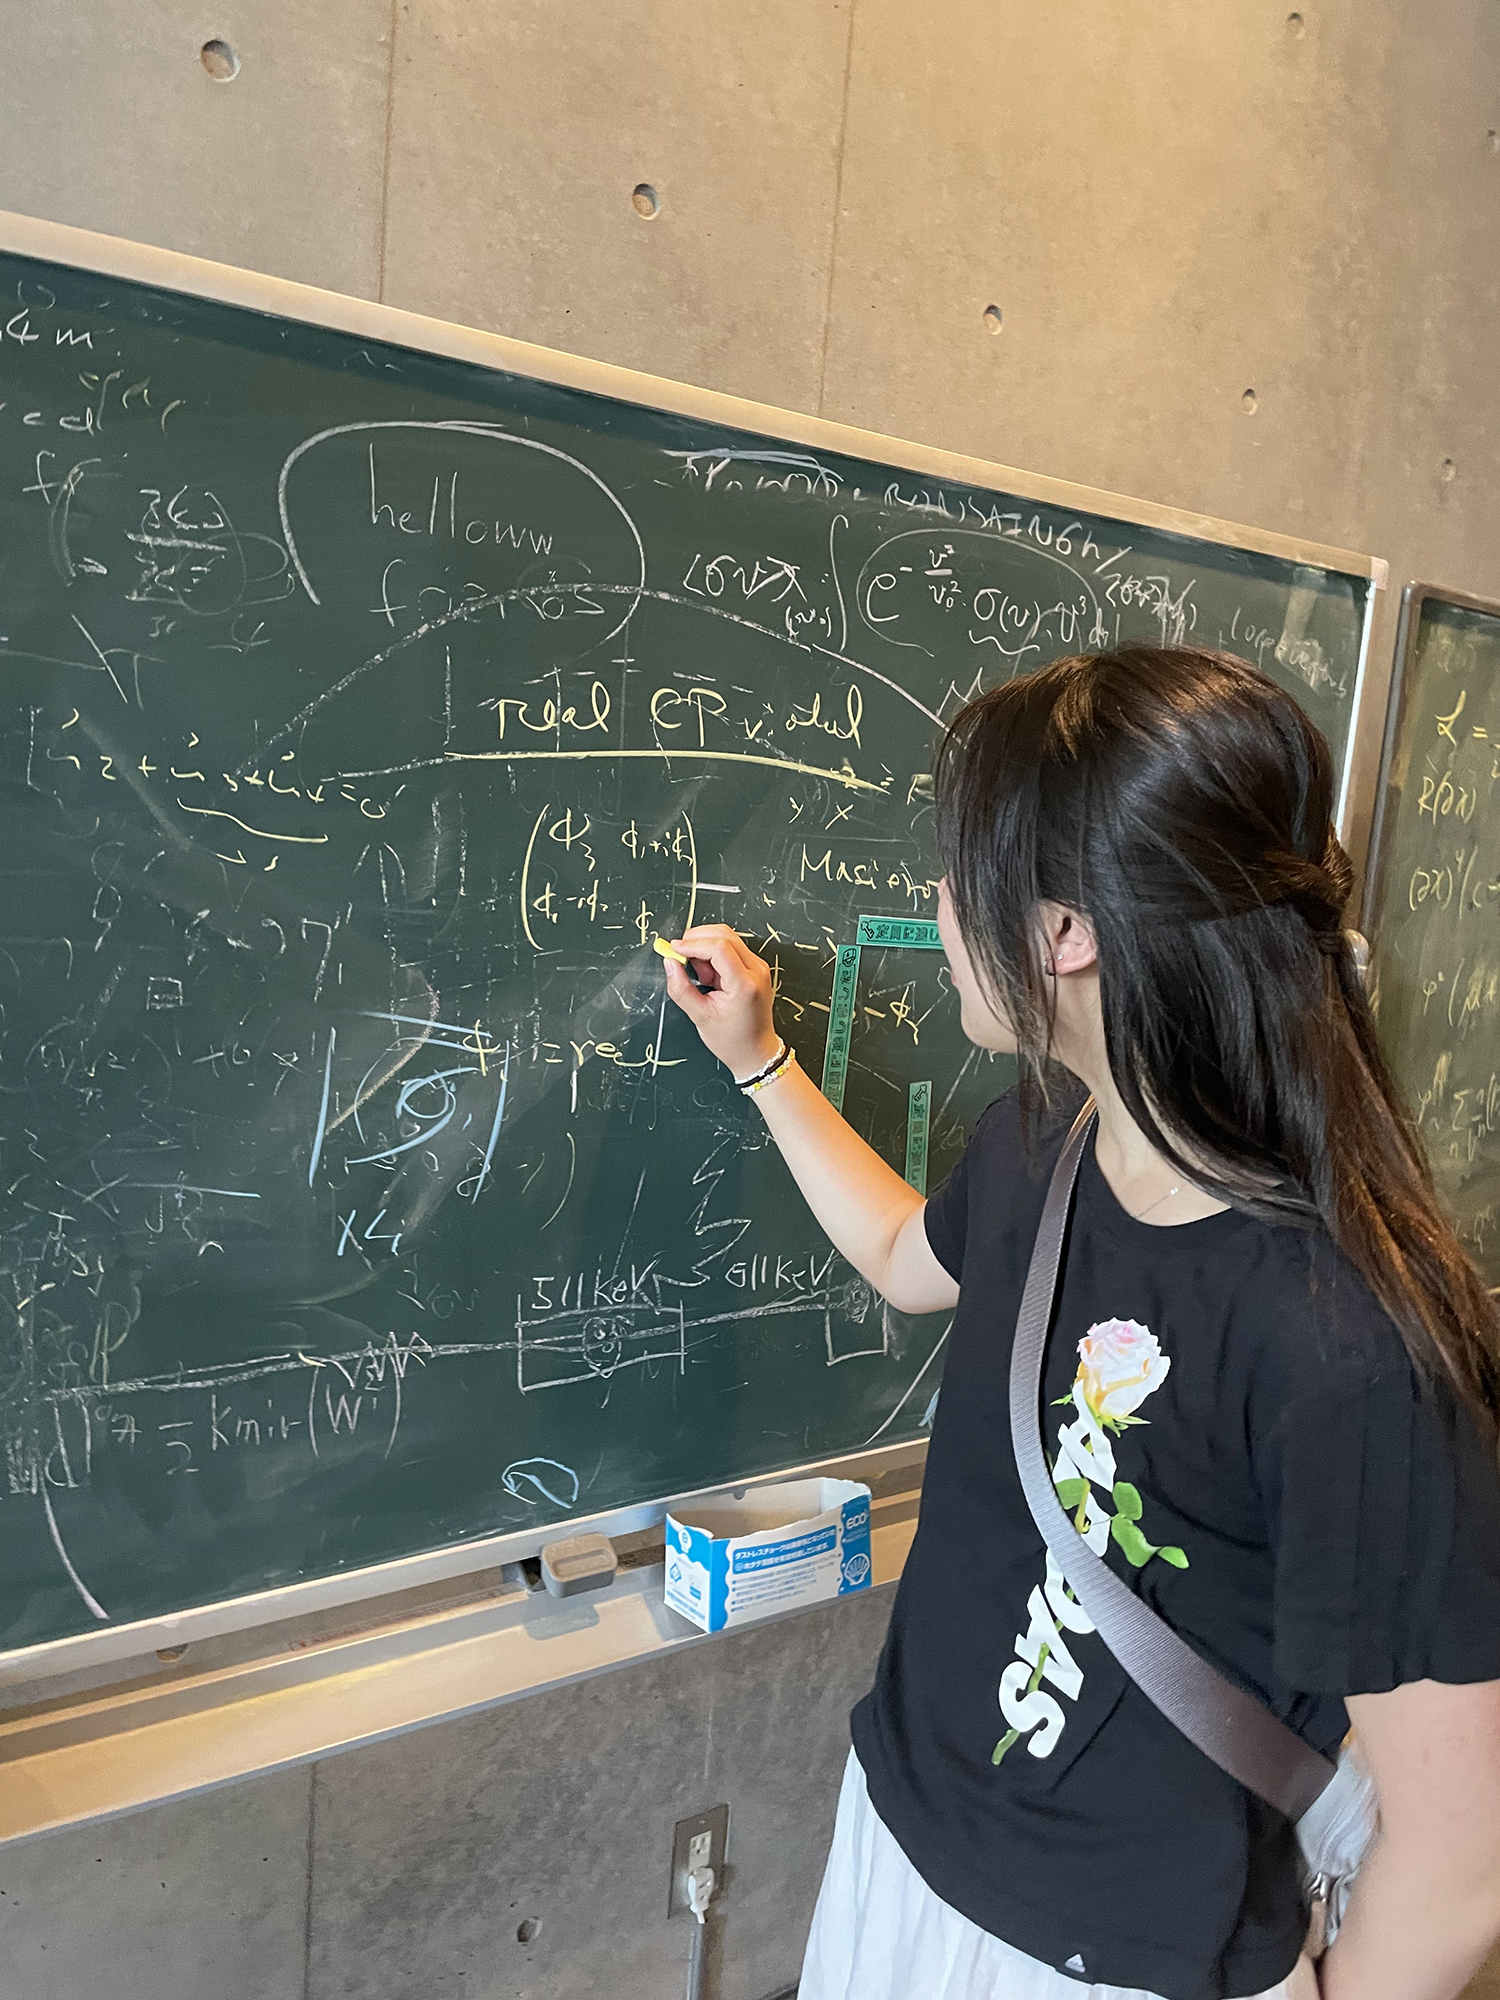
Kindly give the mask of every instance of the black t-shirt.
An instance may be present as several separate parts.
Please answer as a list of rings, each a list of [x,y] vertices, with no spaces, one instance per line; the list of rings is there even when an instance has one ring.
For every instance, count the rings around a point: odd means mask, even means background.
[[[1326,1753],[1348,1727],[1343,1697],[1425,1678],[1454,1683],[1500,1678],[1500,1478],[1493,1452],[1447,1390],[1417,1377],[1393,1324],[1325,1237],[1227,1212],[1177,1227],[1132,1220],[1116,1202],[1089,1149],[1083,1161],[1043,1390],[1046,1446],[1061,1496],[1096,1549],[1197,1651]],[[1290,1973],[1305,1933],[1291,1824],[1220,1771],[1136,1690],[1066,1589],[1031,1520],[1012,1457],[1007,1414],[1008,1365],[1019,1298],[1060,1130],[1025,1151],[1014,1099],[1000,1099],[979,1120],[963,1160],[926,1207],[927,1236],[940,1263],[961,1282],[919,1515],[874,1688],[853,1713],[854,1741],[875,1810],[933,1891],[985,1930],[1074,1977],[1190,2000],[1260,1994]]]

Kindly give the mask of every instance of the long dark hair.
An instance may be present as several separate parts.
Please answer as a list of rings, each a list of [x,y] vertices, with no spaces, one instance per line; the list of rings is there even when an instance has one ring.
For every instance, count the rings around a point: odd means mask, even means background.
[[[958,923],[978,973],[1016,1030],[1023,1094],[1033,1117],[1044,1098],[1053,1020],[1037,947],[1037,904],[1045,899],[1086,914],[1096,933],[1104,1032],[1112,1079],[1137,1126],[1172,1165],[1219,1198],[1270,1220],[1323,1227],[1398,1326],[1415,1361],[1442,1374],[1493,1430],[1500,1407],[1500,1315],[1441,1209],[1419,1141],[1392,1085],[1344,924],[1353,871],[1333,829],[1333,765],[1326,740],[1286,692],[1237,657],[1195,650],[1135,646],[1064,659],[982,695],[955,716],[937,752],[938,840]]]

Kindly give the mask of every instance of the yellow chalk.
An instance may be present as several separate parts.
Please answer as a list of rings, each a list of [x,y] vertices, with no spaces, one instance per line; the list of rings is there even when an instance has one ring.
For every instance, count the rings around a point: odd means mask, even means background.
[[[658,934],[653,941],[653,949],[664,958],[671,958],[686,967],[689,963],[689,959]]]

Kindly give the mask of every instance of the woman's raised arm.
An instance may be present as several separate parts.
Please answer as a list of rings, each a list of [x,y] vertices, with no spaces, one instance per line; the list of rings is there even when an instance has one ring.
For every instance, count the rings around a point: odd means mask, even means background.
[[[915,1313],[949,1309],[957,1302],[958,1285],[933,1255],[924,1231],[924,1199],[855,1133],[806,1074],[794,1065],[754,1097],[782,1155],[821,1227],[844,1257],[898,1310]],[[691,928],[678,943],[707,991],[699,991],[680,964],[665,959],[669,995],[693,1022],[707,1046],[739,1080],[753,1075],[771,1061],[777,1049],[770,970],[731,928],[720,924]]]

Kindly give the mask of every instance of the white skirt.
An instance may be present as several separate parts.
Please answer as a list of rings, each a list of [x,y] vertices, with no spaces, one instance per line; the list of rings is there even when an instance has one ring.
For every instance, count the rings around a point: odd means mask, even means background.
[[[939,1899],[917,1873],[870,1804],[862,1768],[852,1750],[845,1769],[832,1845],[812,1923],[798,1994],[800,2000],[1157,2000],[1138,1989],[1084,1984],[1039,1962],[984,1931]],[[1302,1960],[1289,1979],[1258,2000],[1316,2000],[1316,1981],[1310,1964]]]

